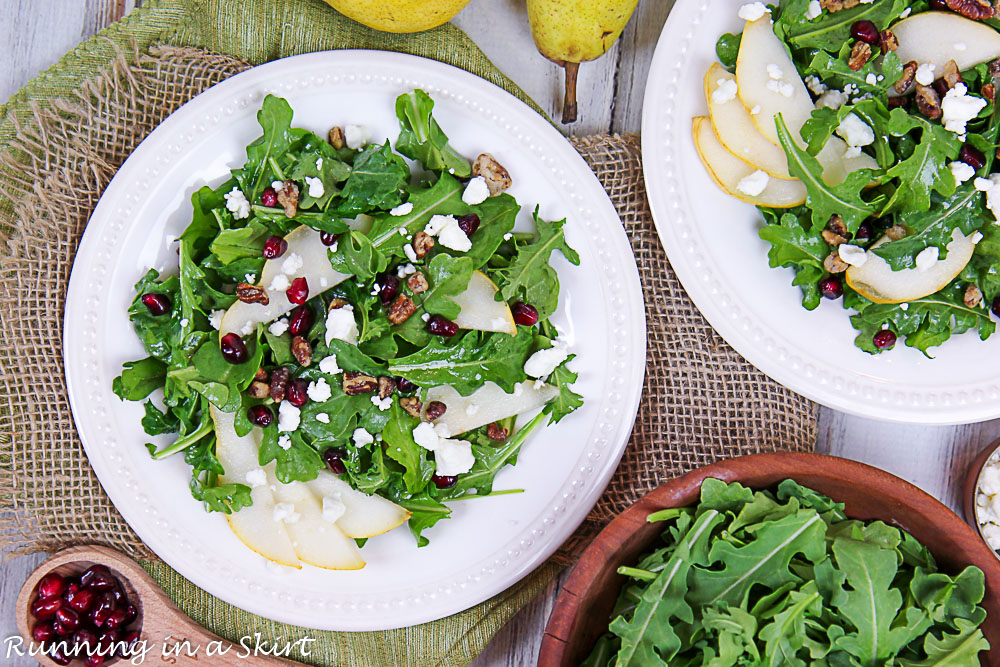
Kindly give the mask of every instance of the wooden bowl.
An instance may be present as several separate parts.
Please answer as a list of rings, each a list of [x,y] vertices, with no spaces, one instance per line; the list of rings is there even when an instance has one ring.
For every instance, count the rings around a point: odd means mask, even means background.
[[[990,651],[983,664],[1000,667],[1000,598],[1000,561],[972,528],[939,501],[905,481],[879,469],[850,460],[814,454],[777,453],[746,456],[715,463],[672,480],[649,493],[614,519],[590,544],[570,574],[557,599],[545,630],[538,663],[542,667],[577,665],[587,657],[598,637],[607,630],[611,612],[626,577],[616,573],[619,566],[634,564],[640,555],[650,550],[663,526],[646,522],[647,514],[662,509],[697,504],[702,481],[709,477],[741,483],[755,489],[770,488],[788,477],[845,504],[848,516],[863,520],[880,520],[908,531],[930,549],[943,571],[956,572],[968,565],[977,565],[986,574],[986,595],[982,605],[990,616],[982,630],[996,650]]]
[[[972,463],[964,485],[963,494],[963,512],[967,521],[985,543],[985,538],[982,534],[979,522],[976,513],[976,499],[981,473],[990,457],[1000,448],[1000,439],[993,441],[986,447],[982,451]],[[1000,553],[993,551],[995,556],[1000,560]]]

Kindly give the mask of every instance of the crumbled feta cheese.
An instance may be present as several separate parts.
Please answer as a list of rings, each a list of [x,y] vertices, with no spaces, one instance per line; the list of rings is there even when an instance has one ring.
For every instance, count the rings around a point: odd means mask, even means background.
[[[267,289],[269,291],[282,292],[288,289],[290,285],[290,282],[287,275],[283,273],[279,273],[275,275]]]
[[[330,417],[328,413],[317,413],[315,416],[316,421],[326,424],[330,424]]]
[[[909,310],[910,304],[908,303],[903,303],[899,306],[901,310],[905,312]]]
[[[328,496],[325,496],[322,501],[322,518],[329,523],[334,523],[342,517],[346,511],[346,506],[343,501],[339,492],[336,492]]]
[[[301,421],[300,409],[284,399],[279,406],[279,411],[278,432],[291,432],[298,429]]]
[[[306,176],[304,180],[308,188],[307,192],[310,197],[318,199],[324,196],[325,192],[325,188],[320,178],[316,177],[310,177]]]
[[[717,85],[715,89],[712,93],[712,101],[718,104],[724,104],[736,98],[738,90],[738,86],[735,79],[727,78],[721,78],[717,80]]]
[[[339,367],[337,358],[335,354],[332,354],[327,356],[319,362],[320,371],[325,374],[331,375],[335,375],[342,372],[342,369]]]
[[[766,64],[766,70],[770,79],[777,80],[783,80],[783,72],[779,65],[772,63]]]
[[[239,332],[241,336],[248,336],[253,332],[254,328],[251,322],[247,321],[242,327]]]
[[[325,378],[321,378],[310,383],[307,387],[307,395],[310,400],[320,403],[327,401],[332,396],[332,391]]]
[[[216,330],[220,329],[222,320],[225,314],[225,309],[219,309],[212,311],[208,319],[211,326]]]
[[[324,161],[323,162],[323,157],[318,157],[315,164],[317,171],[321,171],[323,167]]]
[[[987,105],[986,100],[979,97],[967,95],[967,88],[963,83],[958,83],[946,93],[941,102],[942,115],[941,121],[946,130],[961,135],[965,135],[967,122],[975,118],[979,112]]]
[[[828,86],[821,81],[816,75],[808,75],[804,80],[809,90],[814,94],[818,96],[829,90]]]
[[[286,434],[283,434],[279,436],[277,443],[280,448],[285,451],[289,450],[291,447],[291,443],[290,436]]]
[[[284,187],[284,182],[280,180],[275,180],[271,182],[271,186],[276,192],[281,192]]]
[[[758,169],[738,182],[736,189],[740,192],[749,196],[756,196],[762,193],[767,186],[770,179],[769,175],[762,170]]]
[[[397,268],[397,278],[403,279],[410,275],[416,273],[416,267],[412,263],[408,263],[404,265],[400,264]]]
[[[392,397],[388,396],[380,399],[378,395],[373,395],[371,398],[371,402],[381,411],[386,411],[390,409],[392,405]]]
[[[940,252],[939,248],[935,246],[928,246],[915,256],[915,266],[919,272],[925,272],[932,268],[937,263]]]
[[[346,125],[343,129],[345,143],[350,149],[357,150],[363,147],[368,143],[369,137],[368,131],[365,127],[357,125]]]
[[[429,451],[434,451],[440,441],[440,436],[435,430],[434,425],[429,422],[421,422],[412,430],[412,437],[417,444]]]
[[[425,322],[429,321],[430,317],[431,316],[427,313],[423,313],[422,315],[421,313],[421,319]]]
[[[274,336],[281,336],[286,332],[289,326],[288,319],[283,317],[275,321],[268,327],[268,331]]]
[[[872,128],[854,113],[850,113],[842,120],[836,129],[836,133],[845,140],[848,146],[864,146],[869,145],[874,142],[875,137]]]
[[[471,416],[477,413],[480,408],[478,404],[471,403],[467,406],[465,411],[467,415]]]
[[[750,113],[752,115],[757,115],[759,114],[761,110],[761,106],[759,105],[755,105],[755,106],[751,108]]]
[[[807,19],[811,20],[816,18],[820,16],[822,12],[822,8],[819,0],[810,0],[805,15]]]
[[[249,284],[254,284],[256,280],[256,274],[252,273],[248,273],[244,275],[245,282]]]
[[[842,261],[853,266],[860,267],[864,265],[868,258],[866,251],[862,248],[858,246],[850,244],[842,244],[838,246],[838,255]]]
[[[458,252],[466,252],[471,249],[472,245],[471,239],[461,228],[456,222],[447,226],[438,233],[438,242],[445,247]]]
[[[815,107],[820,108],[826,107],[836,110],[848,102],[848,95],[844,92],[835,89],[831,89],[824,93],[816,100]]]
[[[510,232],[503,234],[503,239],[504,241],[508,241],[512,239],[514,235]]]
[[[190,321],[186,318],[182,318],[179,323],[182,328],[184,328],[188,326],[189,322]]]
[[[355,319],[353,307],[346,305],[342,307],[330,310],[327,312],[326,324],[325,341],[328,346],[333,339],[342,340],[353,345],[357,343],[359,332]]]
[[[866,76],[865,80],[867,84],[872,86],[877,85],[878,81],[877,75],[874,73],[870,73]]]
[[[900,19],[908,17],[912,11],[912,7],[908,7],[902,11],[899,15]]]
[[[245,482],[252,488],[263,486],[267,483],[267,479],[265,471],[261,468],[256,468],[245,473]]]
[[[412,244],[408,243],[403,246],[403,250],[405,255],[410,262],[414,262],[419,261],[412,246]]]
[[[986,206],[993,214],[996,220],[1000,222],[1000,174],[993,174],[988,178],[976,178],[974,182],[975,188],[986,193]]]
[[[446,215],[434,214],[425,226],[424,231],[427,234],[431,236],[436,236],[445,228],[458,220],[452,215]]]
[[[278,502],[280,503],[275,503],[273,511],[273,521],[277,523],[283,522],[291,524],[298,522],[301,517],[299,513],[295,511],[294,505],[291,503]]]
[[[975,245],[979,243],[984,237],[984,236],[981,232],[977,231],[973,234],[973,235],[971,239],[973,244]]]
[[[476,176],[467,183],[462,195],[462,201],[468,205],[472,206],[480,204],[486,200],[489,196],[489,190],[485,178],[481,176]]]
[[[923,63],[919,65],[915,74],[915,79],[918,84],[928,86],[932,84],[936,78],[934,74],[936,67],[936,65],[932,63]]]
[[[958,161],[949,162],[949,168],[953,176],[958,184],[966,182],[975,175],[975,169],[970,165],[964,162]]]
[[[472,468],[475,462],[475,458],[472,452],[470,442],[463,440],[443,439],[439,443],[435,453],[435,461],[436,473],[441,476],[452,476],[466,473]]]
[[[362,427],[358,427],[353,431],[352,438],[355,447],[362,447],[370,444],[374,442],[372,434]]]
[[[766,88],[785,97],[791,97],[794,93],[794,86],[788,82],[771,79],[766,83]]]
[[[542,378],[547,376],[553,372],[557,367],[565,361],[569,354],[566,346],[561,344],[557,344],[552,347],[539,350],[533,353],[527,360],[524,365],[524,372],[529,376],[535,378]]]
[[[392,216],[398,217],[407,215],[413,211],[414,206],[412,202],[406,202],[390,209],[389,214]]]
[[[299,254],[292,252],[282,261],[281,270],[285,275],[293,275],[302,268],[304,264],[304,260]]]
[[[250,204],[245,195],[236,186],[228,193],[224,194],[224,198],[226,202],[226,209],[233,213],[234,218],[239,219],[244,219],[250,216]]]
[[[738,17],[747,21],[755,21],[770,13],[770,11],[764,3],[758,1],[742,5],[738,11]]]

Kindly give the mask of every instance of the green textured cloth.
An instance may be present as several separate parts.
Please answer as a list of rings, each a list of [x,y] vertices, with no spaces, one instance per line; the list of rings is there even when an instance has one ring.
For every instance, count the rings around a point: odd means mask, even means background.
[[[32,105],[67,97],[86,80],[107,67],[117,54],[141,52],[158,43],[206,48],[257,64],[301,53],[344,48],[377,49],[411,53],[455,65],[476,74],[501,87],[542,111],[514,84],[498,71],[463,32],[450,24],[419,34],[400,35],[376,32],[344,17],[319,0],[152,0],[116,24],[84,42],[17,92],[0,109],[0,150],[8,149],[19,122],[29,118]],[[474,608],[435,622],[387,632],[349,633],[322,632],[271,622],[225,603],[203,591],[161,562],[141,563],[184,612],[209,630],[238,643],[241,637],[259,632],[265,640],[292,640],[307,636],[318,640],[311,644],[309,657],[293,653],[289,657],[316,665],[460,665],[470,662],[490,640],[498,629],[552,580],[560,568],[549,563],[512,588]],[[3,199],[0,205],[9,214],[12,203]]]

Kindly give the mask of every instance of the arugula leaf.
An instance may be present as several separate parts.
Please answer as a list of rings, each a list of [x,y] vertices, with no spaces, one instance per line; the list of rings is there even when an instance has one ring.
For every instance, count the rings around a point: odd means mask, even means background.
[[[806,636],[806,613],[811,613],[817,615],[821,609],[821,597],[814,582],[809,582],[799,591],[791,591],[788,595],[789,605],[785,610],[775,614],[772,621],[761,629],[759,636],[765,643],[764,664],[806,667],[806,662],[796,656],[804,644]]]
[[[225,472],[215,453],[216,439],[212,436],[201,439],[197,444],[186,449],[184,458],[186,463],[193,467],[189,488],[193,497],[204,503],[207,511],[229,514],[252,505],[251,489],[244,484],[232,483],[217,486],[216,479]]]
[[[261,192],[275,179],[283,180],[284,174],[277,173],[275,160],[288,152],[296,137],[291,125],[293,114],[291,107],[285,99],[268,94],[256,116],[264,134],[246,147],[247,161],[243,168],[232,172],[247,199],[252,202],[258,201]]]
[[[432,115],[434,102],[423,90],[417,89],[396,98],[395,110],[401,129],[396,145],[396,150],[409,158],[420,161],[427,170],[444,171],[463,179],[471,174],[471,164],[448,144],[448,139]]]
[[[814,48],[836,53],[842,45],[851,41],[851,25],[858,20],[871,20],[878,26],[887,26],[894,22],[909,4],[909,0],[876,0],[867,4],[862,3],[851,8],[835,12],[825,12],[814,21],[788,23],[779,20],[775,24],[775,31],[793,48]]]
[[[455,319],[459,314],[461,309],[457,303],[448,297],[458,295],[467,289],[473,270],[472,260],[466,257],[456,258],[446,254],[437,254],[430,262],[425,273],[429,283],[429,287],[425,293],[420,296],[422,305],[425,311],[432,314],[440,314],[449,319]]]
[[[455,486],[448,490],[447,495],[449,500],[464,495],[473,490],[476,495],[483,496],[492,493],[494,480],[499,471],[507,465],[515,465],[518,454],[525,440],[545,419],[544,413],[540,413],[514,433],[507,441],[499,446],[490,445],[472,444],[472,450],[476,460],[470,471],[460,476]]]
[[[175,433],[179,431],[181,424],[179,418],[169,409],[165,412],[161,412],[151,401],[147,401],[144,405],[145,414],[141,421],[144,432],[148,435],[158,435],[166,433]]]
[[[384,271],[388,264],[387,258],[373,244],[369,237],[358,231],[352,231],[342,234],[337,245],[337,249],[328,249],[328,256],[332,267],[338,272],[349,275],[353,275],[355,279],[366,282],[371,281],[374,276]]]
[[[266,240],[271,234],[271,230],[259,222],[251,221],[245,228],[222,230],[210,244],[210,250],[223,266],[240,259],[253,258],[260,258]]]
[[[152,391],[163,386],[166,377],[167,365],[155,357],[148,357],[142,360],[128,362],[124,362],[122,374],[113,380],[112,388],[114,393],[122,400],[137,401],[146,398]]]
[[[908,134],[912,130],[920,130],[921,137],[912,154],[887,170],[887,176],[899,179],[897,189],[882,210],[880,216],[895,211],[926,211],[930,207],[932,190],[946,198],[955,193],[956,182],[947,165],[957,156],[962,144],[955,134],[946,130],[940,125],[929,121],[923,117],[897,107],[890,114],[887,129],[891,135],[898,137]]]
[[[730,70],[735,66],[739,50],[742,34],[737,34],[725,33],[717,40],[716,47],[716,54],[723,66]]]
[[[820,231],[811,226],[804,227],[798,216],[792,213],[775,214],[780,216],[778,224],[767,224],[759,230],[759,237],[771,244],[768,254],[769,267],[789,267],[797,272],[792,284],[800,286],[803,294],[802,305],[808,310],[814,309],[819,305],[821,297],[817,283],[825,274],[823,263],[826,256],[831,252],[831,248],[820,235]]]
[[[430,480],[434,472],[434,464],[428,460],[425,449],[414,442],[412,431],[421,421],[407,414],[400,406],[398,401],[393,401],[388,422],[381,434],[386,445],[385,454],[402,465],[404,469],[403,478],[407,491],[412,494],[420,493]]]
[[[438,522],[449,517],[452,510],[425,492],[419,495],[408,498],[398,498],[393,500],[411,513],[408,525],[417,542],[417,547],[423,547],[430,543],[428,539],[422,535],[423,531],[433,526]]]
[[[294,431],[289,434],[279,433],[276,423],[262,429],[262,438],[258,453],[259,465],[264,466],[275,460],[275,475],[279,482],[286,483],[293,481],[309,481],[316,478],[320,470],[325,469],[325,464],[316,449],[306,444],[301,433]],[[279,445],[279,441],[283,435],[288,435],[287,450]]]
[[[336,206],[336,214],[346,217],[350,217],[376,209],[389,210],[402,202],[402,194],[410,176],[409,171],[404,160],[393,152],[388,141],[383,145],[372,144],[360,152],[354,161],[351,174],[346,181]]]
[[[944,634],[939,638],[932,634],[927,634],[923,647],[927,659],[919,660],[900,659],[899,664],[903,667],[931,667],[945,665],[953,665],[957,667],[976,667],[980,664],[979,653],[991,649],[990,645],[977,625],[964,619],[958,619],[955,626],[958,632]]]

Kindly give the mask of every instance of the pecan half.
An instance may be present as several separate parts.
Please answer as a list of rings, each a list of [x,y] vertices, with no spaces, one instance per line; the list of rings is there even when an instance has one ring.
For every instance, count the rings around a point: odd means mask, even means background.
[[[236,292],[237,298],[244,303],[255,303],[263,305],[268,305],[269,301],[269,297],[264,289],[260,287],[242,282],[237,285]]]
[[[991,76],[996,76],[1000,75],[1000,59],[995,59],[997,60],[990,61],[988,65],[988,71]]]
[[[401,324],[411,317],[416,311],[416,306],[412,299],[403,294],[399,294],[389,308],[388,319],[393,324]]]
[[[399,403],[403,410],[412,417],[421,418],[422,404],[420,400],[415,396],[408,397],[402,397],[399,399]]]
[[[261,366],[256,372],[254,378],[256,380],[264,382],[268,382],[269,375],[267,371]]]
[[[283,366],[272,371],[270,379],[270,395],[273,400],[278,403],[284,400],[290,374],[289,369]]]
[[[848,65],[852,71],[859,71],[868,61],[871,58],[872,52],[871,46],[865,42],[857,41],[852,48],[851,54],[848,60]]]
[[[422,272],[416,272],[407,279],[407,285],[414,294],[420,294],[427,291],[429,288],[429,284],[426,278]]]
[[[836,234],[845,238],[850,236],[848,228],[842,217],[837,214],[832,214],[827,224],[827,229]]]
[[[269,386],[265,381],[254,380],[247,389],[247,395],[252,398],[259,399],[267,398],[270,394],[270,390]]]
[[[890,30],[883,30],[880,34],[880,45],[884,55],[890,51],[895,51],[899,45],[899,41],[896,35]]]
[[[489,153],[483,153],[478,156],[473,164],[472,171],[472,176],[482,176],[486,182],[491,197],[495,196],[511,186],[512,182],[509,172]]]
[[[967,307],[972,308],[978,306],[981,302],[983,298],[983,293],[975,284],[969,284],[967,287],[963,297],[963,302]]]
[[[917,84],[916,88],[915,99],[918,109],[924,116],[932,120],[940,118],[942,114],[941,101],[940,97],[933,87]]]
[[[425,416],[428,421],[433,421],[445,414],[447,407],[442,401],[431,401],[426,405],[425,412]]]
[[[888,239],[892,241],[898,240],[904,238],[907,234],[906,228],[901,225],[894,225],[886,230],[885,234]]]
[[[386,376],[380,376],[378,379],[378,395],[380,399],[384,399],[394,393],[397,387],[397,382],[394,378]]]
[[[348,303],[344,298],[334,297],[331,301],[328,307],[328,310],[334,310],[342,308],[346,305],[348,305]]]
[[[825,242],[832,246],[836,247],[847,242],[846,238],[827,229],[823,229],[821,234]]]
[[[823,265],[824,269],[829,273],[834,274],[842,273],[848,269],[849,265],[841,259],[837,250],[835,250],[828,254],[824,260]]]
[[[909,91],[915,79],[916,72],[918,68],[918,63],[912,60],[904,64],[900,78],[893,85],[895,92],[901,95]]]
[[[415,256],[419,259],[422,259],[435,245],[434,239],[430,235],[423,231],[419,231],[414,237],[412,244]]]
[[[313,350],[311,345],[303,336],[294,336],[291,343],[291,350],[292,354],[301,366],[308,367],[311,363]]]
[[[338,126],[334,126],[329,131],[328,138],[329,142],[335,149],[339,149],[343,148],[345,142],[343,129]]]
[[[993,83],[989,83],[982,86],[980,93],[987,101],[993,102],[995,99],[995,94],[996,88]]]
[[[378,382],[375,378],[361,372],[345,371],[343,382],[343,387],[344,393],[350,396],[358,395],[366,393],[375,393],[378,389]]]
[[[278,203],[284,208],[285,215],[290,218],[294,218],[297,212],[299,197],[299,189],[297,184],[289,178],[282,182],[282,188],[277,192]]]
[[[506,440],[509,434],[508,429],[501,427],[498,423],[495,422],[488,424],[486,434],[492,440],[499,442]]]
[[[952,59],[945,64],[942,71],[941,77],[949,90],[957,84],[962,82],[962,78],[956,62]]]
[[[820,4],[822,8],[831,13],[852,8],[860,4],[862,0],[820,0]]]
[[[958,13],[967,18],[974,20],[985,20],[993,17],[995,12],[990,0],[945,0],[949,9]]]

